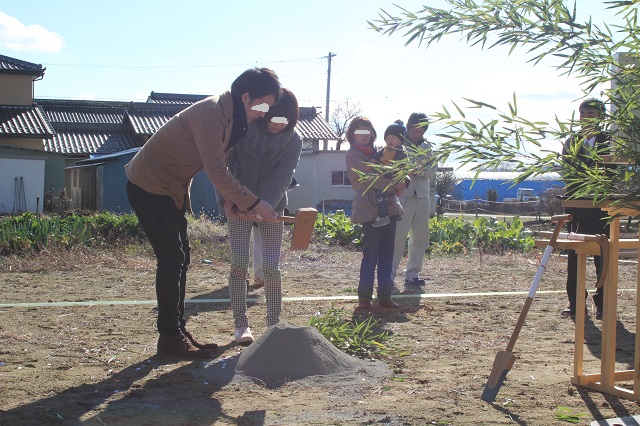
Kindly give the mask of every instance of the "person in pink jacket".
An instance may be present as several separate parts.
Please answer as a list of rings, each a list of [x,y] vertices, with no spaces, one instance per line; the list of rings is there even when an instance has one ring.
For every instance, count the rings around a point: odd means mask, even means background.
[[[363,232],[363,258],[361,263],[358,290],[359,309],[368,310],[372,308],[372,299],[374,287],[374,281],[377,268],[377,288],[378,304],[379,308],[399,308],[398,304],[392,300],[391,293],[393,285],[392,276],[392,267],[396,222],[402,217],[403,209],[396,196],[405,190],[405,182],[391,185],[391,178],[382,175],[372,183],[373,179],[361,180],[357,172],[371,173],[372,156],[375,152],[373,145],[377,136],[371,121],[365,117],[358,116],[352,120],[346,132],[347,140],[351,146],[344,157],[349,178],[354,191],[351,215],[351,221],[355,224],[362,224]],[[388,214],[391,222],[386,226],[374,227],[374,221],[378,214],[378,205],[375,189],[388,191]]]
[[[231,84],[231,90],[219,96],[209,97],[192,105],[174,116],[153,135],[125,167],[128,179],[127,190],[128,198],[157,257],[156,290],[158,309],[157,327],[159,334],[156,352],[187,359],[213,357],[217,344],[201,344],[186,330],[185,306],[186,274],[190,260],[190,249],[185,212],[191,211],[189,191],[193,177],[203,168],[211,183],[233,207],[258,221],[277,224],[277,214],[272,206],[258,197],[237,181],[227,166],[226,155],[245,135],[248,124],[263,116],[281,97],[281,87],[277,75],[268,68],[252,68],[243,73]]]

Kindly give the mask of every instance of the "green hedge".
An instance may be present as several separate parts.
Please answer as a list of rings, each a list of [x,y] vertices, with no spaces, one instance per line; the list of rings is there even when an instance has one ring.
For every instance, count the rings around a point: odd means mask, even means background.
[[[534,233],[526,228],[518,216],[507,222],[483,217],[472,220],[461,217],[447,217],[441,216],[432,218],[430,222],[431,247],[429,251],[433,253],[454,254],[463,253],[471,249],[480,251],[484,253],[501,253],[507,251],[527,251],[534,247]],[[362,225],[352,224],[348,216],[341,210],[333,214],[325,215],[319,214],[315,224],[316,234],[321,240],[329,244],[336,244],[344,246],[362,247]]]
[[[134,213],[119,215],[107,212],[83,214],[74,213],[65,215],[41,216],[29,213],[0,219],[0,255],[25,254],[53,246],[69,248],[79,245],[91,246],[97,244],[135,244],[147,241]],[[437,217],[430,220],[431,243],[430,253],[457,254],[473,250],[485,253],[501,253],[507,251],[527,251],[534,247],[534,237],[532,232],[524,228],[522,221],[517,216],[509,221],[498,221],[493,218],[480,218],[471,220],[460,217]],[[319,214],[315,226],[315,239],[327,243],[360,249],[362,245],[362,225],[352,224],[349,217],[341,210],[333,214],[325,215]],[[206,219],[207,223],[198,226],[219,227],[219,222]]]
[[[45,248],[55,246],[69,248],[78,245],[92,245],[98,243],[138,243],[144,241],[145,236],[138,223],[137,217],[133,214],[118,215],[106,212],[91,214],[76,214],[45,216],[41,216],[29,213],[3,218],[0,222],[0,255],[21,254],[40,251]]]

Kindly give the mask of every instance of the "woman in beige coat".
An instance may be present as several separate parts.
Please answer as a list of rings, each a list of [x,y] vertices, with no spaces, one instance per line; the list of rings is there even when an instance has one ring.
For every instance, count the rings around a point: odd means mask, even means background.
[[[235,208],[252,217],[258,215],[268,223],[277,223],[277,214],[271,205],[254,194],[235,179],[226,164],[226,155],[245,135],[249,123],[263,116],[281,97],[281,89],[277,74],[266,68],[245,70],[233,83],[230,92],[208,98],[196,103],[174,116],[153,135],[125,167],[128,179],[127,190],[128,198],[157,257],[157,266],[155,283],[158,307],[157,327],[159,334],[156,353],[185,358],[204,358],[214,356],[215,344],[202,344],[196,341],[186,328],[185,306],[186,274],[190,260],[190,250],[185,213],[190,211],[189,190],[193,177],[203,169],[214,186]]]
[[[377,267],[378,284],[377,293],[379,306],[386,308],[397,308],[398,304],[391,299],[391,291],[393,284],[391,277],[396,223],[401,217],[403,211],[397,196],[406,188],[403,182],[387,189],[391,194],[388,198],[388,212],[391,223],[385,226],[377,227],[372,226],[378,212],[378,206],[374,189],[385,189],[390,185],[390,178],[383,176],[379,177],[370,188],[371,180],[359,181],[359,175],[354,171],[371,172],[367,164],[375,151],[373,144],[376,138],[376,132],[368,118],[358,116],[351,121],[346,133],[350,148],[346,154],[345,160],[350,181],[354,191],[351,216],[352,222],[362,224],[363,228],[363,258],[361,264],[358,290],[359,308],[367,310],[371,308],[375,275]]]

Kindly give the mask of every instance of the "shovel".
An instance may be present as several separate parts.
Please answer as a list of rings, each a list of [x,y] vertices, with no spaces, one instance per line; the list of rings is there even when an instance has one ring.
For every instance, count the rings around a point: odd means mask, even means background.
[[[534,297],[543,274],[559,234],[565,222],[569,222],[573,219],[571,214],[552,216],[551,221],[555,223],[555,227],[536,274],[515,327],[505,351],[499,351],[496,356],[488,381],[484,389],[481,399],[488,402],[493,402],[508,372],[512,367],[515,361],[516,357],[512,352],[516,341]]]

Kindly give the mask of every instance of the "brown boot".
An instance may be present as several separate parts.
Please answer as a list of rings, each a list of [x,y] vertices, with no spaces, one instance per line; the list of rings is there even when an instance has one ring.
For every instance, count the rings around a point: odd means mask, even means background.
[[[391,299],[391,297],[383,297],[378,299],[378,306],[381,308],[387,308],[396,309],[400,307],[396,302]]]
[[[157,355],[169,355],[184,359],[205,358],[210,358],[214,356],[214,354],[211,350],[205,349],[200,349],[193,346],[188,338],[184,334],[180,333],[176,336],[160,334],[157,343]]]
[[[367,311],[372,309],[372,306],[370,301],[360,299],[357,309],[362,310],[367,310]]]
[[[214,351],[218,349],[218,345],[214,343],[200,343],[184,328],[183,327],[182,332],[186,338],[190,341],[192,345],[199,349],[206,349]]]

